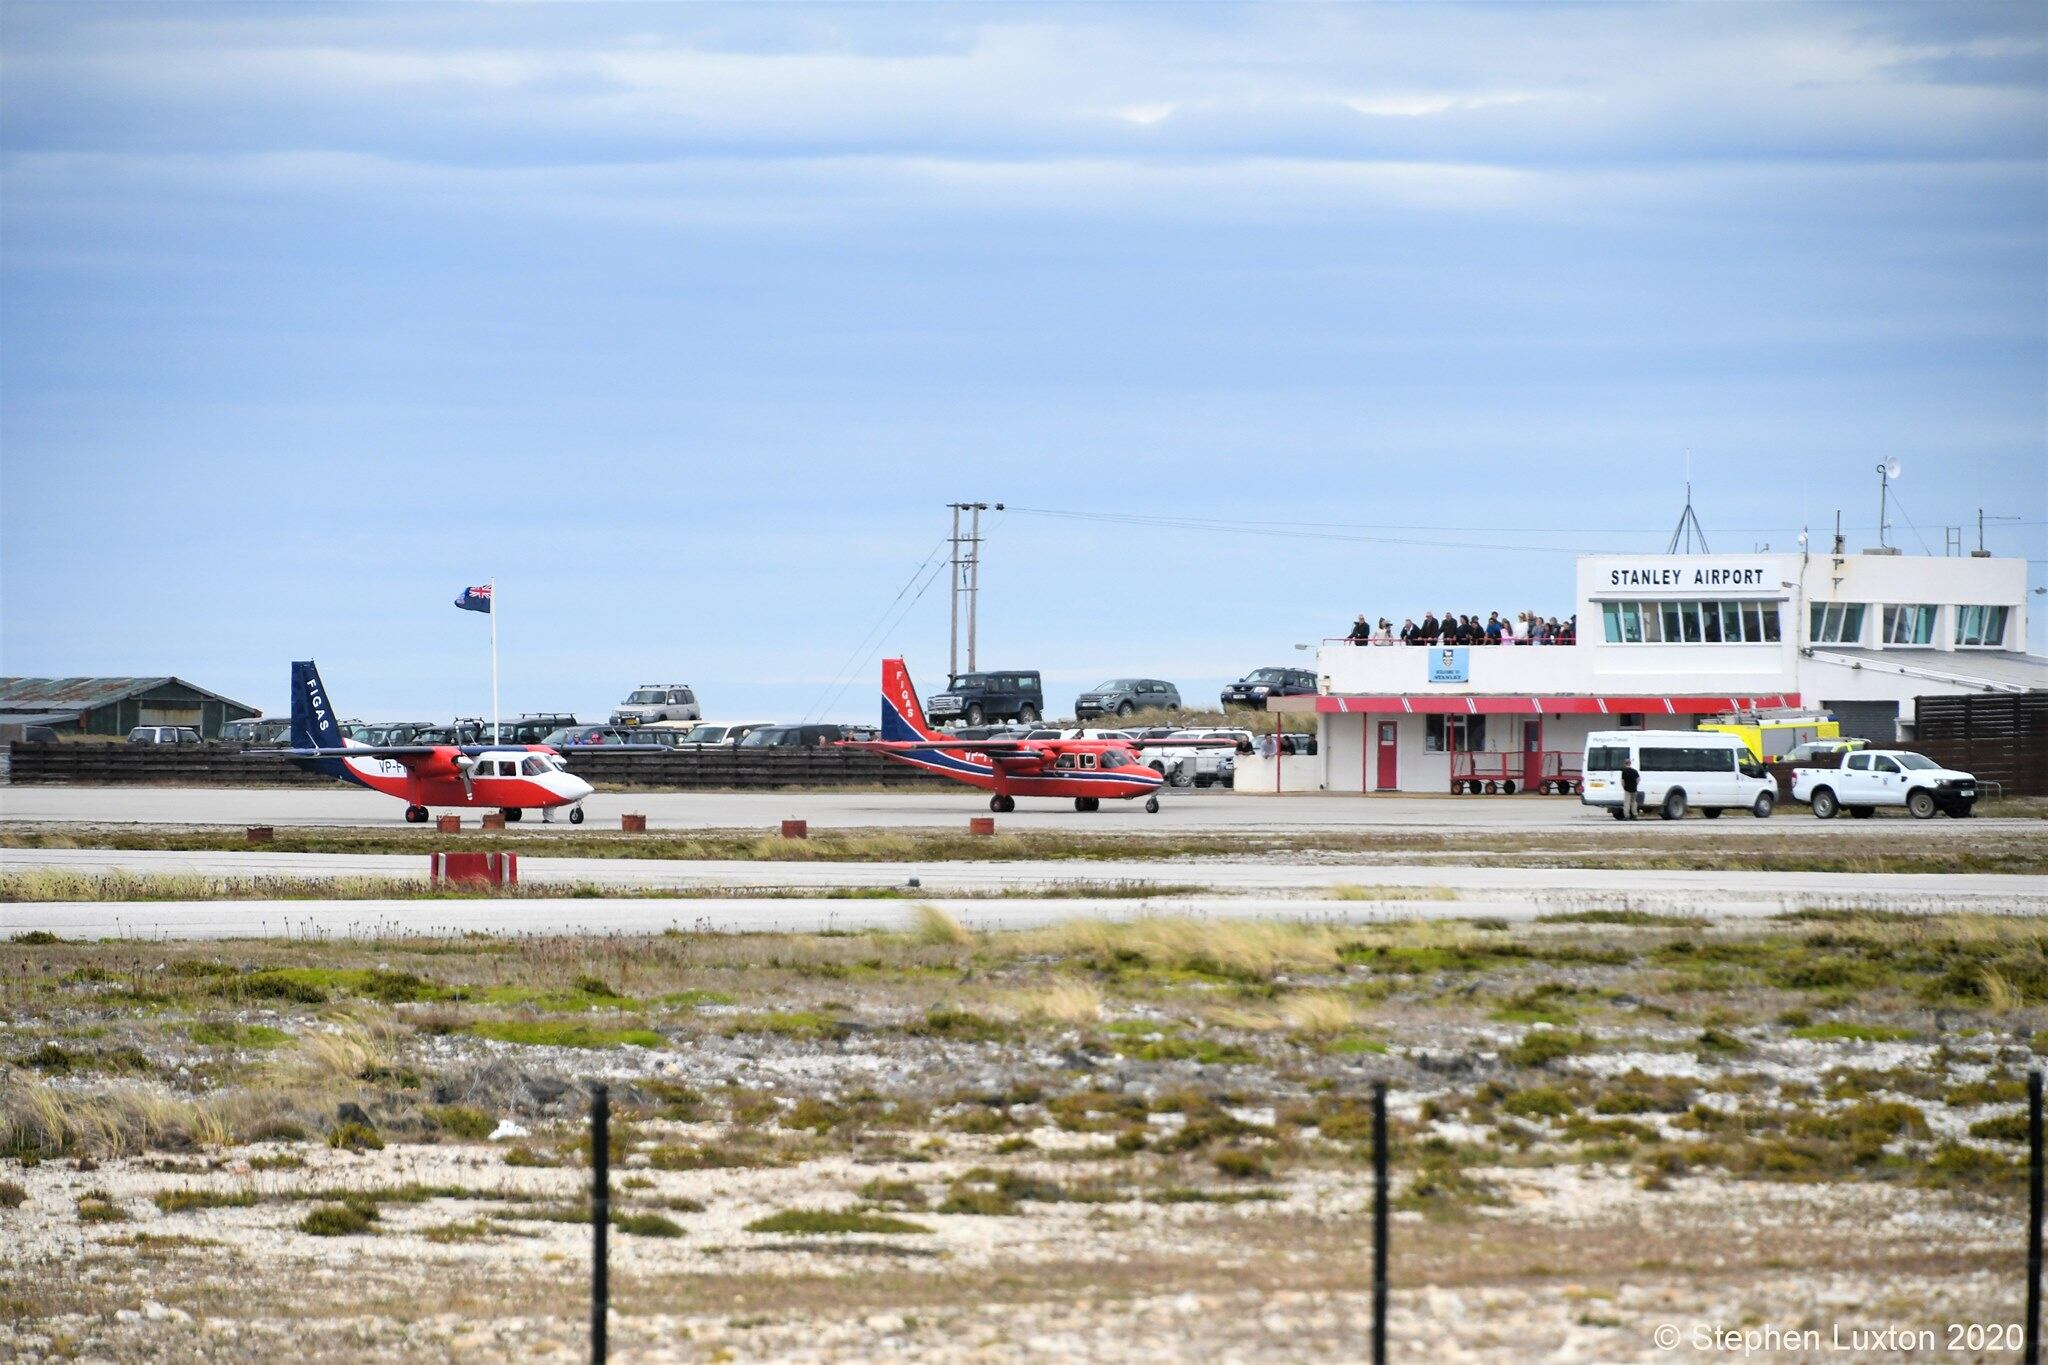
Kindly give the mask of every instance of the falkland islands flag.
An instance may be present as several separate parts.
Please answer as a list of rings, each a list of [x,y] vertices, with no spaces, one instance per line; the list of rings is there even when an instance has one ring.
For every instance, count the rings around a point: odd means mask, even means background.
[[[454,603],[459,609],[489,613],[492,609],[493,586],[488,585],[467,587]]]

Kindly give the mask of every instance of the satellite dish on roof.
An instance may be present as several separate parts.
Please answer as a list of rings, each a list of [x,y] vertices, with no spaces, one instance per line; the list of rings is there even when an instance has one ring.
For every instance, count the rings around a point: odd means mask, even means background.
[[[1902,470],[1901,461],[1894,457],[1887,460],[1884,466],[1884,470],[1888,479],[1896,480],[1900,477]]]

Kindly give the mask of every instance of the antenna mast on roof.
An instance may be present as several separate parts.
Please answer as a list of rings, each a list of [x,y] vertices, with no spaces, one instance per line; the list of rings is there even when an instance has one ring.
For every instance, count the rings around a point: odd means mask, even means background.
[[[1685,505],[1667,549],[1667,554],[1679,554],[1683,545],[1683,553],[1711,553],[1702,527],[1693,506],[1689,476],[1686,485],[1686,498]],[[1689,451],[1687,461],[1689,474]],[[1697,541],[1697,550],[1693,547]]]

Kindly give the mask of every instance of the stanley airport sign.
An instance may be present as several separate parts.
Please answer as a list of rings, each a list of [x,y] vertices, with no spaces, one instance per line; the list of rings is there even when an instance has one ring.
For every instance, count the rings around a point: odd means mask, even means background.
[[[1608,589],[1671,589],[1701,591],[1766,587],[1767,574],[1765,566],[1661,565],[1653,567],[1617,567],[1607,570],[1604,587]]]

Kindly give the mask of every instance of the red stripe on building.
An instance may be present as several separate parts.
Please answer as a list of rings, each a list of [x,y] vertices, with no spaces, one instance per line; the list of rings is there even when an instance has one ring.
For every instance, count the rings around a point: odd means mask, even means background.
[[[1327,696],[1315,698],[1317,713],[1330,713],[1487,714],[1526,713],[1532,708],[1541,715],[1661,713],[1669,715],[1704,715],[1751,710],[1797,709],[1800,705],[1799,694],[1780,694],[1749,697],[1715,696],[1517,696],[1419,695]]]

